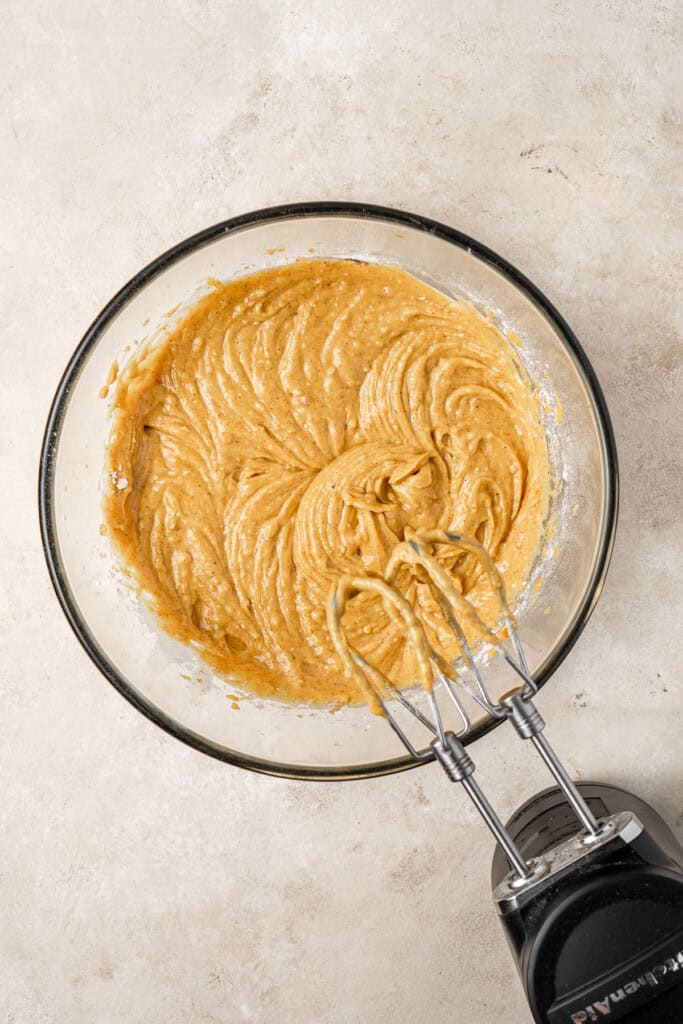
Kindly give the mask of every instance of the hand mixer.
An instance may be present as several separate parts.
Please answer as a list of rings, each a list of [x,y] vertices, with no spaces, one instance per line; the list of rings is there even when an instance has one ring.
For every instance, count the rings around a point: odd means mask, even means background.
[[[574,783],[544,736],[545,722],[532,702],[536,692],[499,573],[483,545],[462,535],[435,530],[417,532],[395,548],[382,578],[345,576],[337,583],[328,608],[328,623],[337,653],[362,688],[374,712],[382,714],[416,762],[437,759],[452,782],[460,782],[498,843],[492,866],[493,895],[534,1019],[542,1024],[581,1024],[605,1020],[658,1024],[683,1024],[683,850],[661,817],[638,797],[606,784]],[[463,744],[472,727],[467,698],[494,719],[508,719],[521,739],[530,740],[557,783],[525,802],[505,826],[475,779],[475,764]],[[343,619],[349,600],[364,592],[376,595],[414,654],[426,707],[397,687],[353,645]],[[434,554],[444,544],[476,559],[501,614],[495,630],[488,627]],[[399,572],[406,565],[427,584],[456,642],[459,656],[452,664],[431,644],[421,619],[396,585]],[[482,656],[500,652],[518,681],[515,687],[494,700],[485,682]],[[427,750],[420,752],[399,719],[404,713],[433,737]],[[445,701],[458,723],[455,729],[445,727]],[[478,637],[477,658],[466,636]]]

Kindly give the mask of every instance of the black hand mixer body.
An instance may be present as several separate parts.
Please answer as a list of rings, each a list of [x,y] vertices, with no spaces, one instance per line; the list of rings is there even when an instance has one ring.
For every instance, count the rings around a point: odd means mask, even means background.
[[[554,852],[555,870],[515,895],[505,881],[509,876],[509,863],[499,847],[495,853],[492,871],[494,897],[535,1020],[544,1024],[590,1024],[600,1021],[626,1021],[639,1024],[683,1024],[683,849],[659,815],[639,798],[611,785],[584,783],[577,787],[598,821],[614,820],[622,824],[607,841],[592,848],[577,837],[575,815],[560,788],[548,789],[526,802],[507,823],[506,830],[529,863]]]

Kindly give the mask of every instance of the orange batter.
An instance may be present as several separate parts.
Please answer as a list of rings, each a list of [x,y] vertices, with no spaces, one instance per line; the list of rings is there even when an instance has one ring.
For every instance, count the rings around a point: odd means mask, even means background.
[[[332,586],[341,575],[381,574],[391,552],[406,530],[441,528],[477,537],[491,552],[513,599],[526,581],[548,505],[548,456],[538,400],[513,346],[471,306],[452,301],[396,267],[312,258],[216,286],[166,339],[136,355],[120,375],[114,395],[105,512],[107,528],[137,583],[169,634],[194,644],[207,661],[259,693],[290,700],[340,704],[362,700],[358,684],[337,662],[326,624],[326,606]],[[349,627],[358,648],[400,683],[410,683],[413,666],[373,595],[357,599]],[[451,643],[426,584],[416,575],[403,577],[401,589],[428,623],[445,654]],[[478,565],[470,557],[443,552],[444,563],[464,594],[485,612]]]

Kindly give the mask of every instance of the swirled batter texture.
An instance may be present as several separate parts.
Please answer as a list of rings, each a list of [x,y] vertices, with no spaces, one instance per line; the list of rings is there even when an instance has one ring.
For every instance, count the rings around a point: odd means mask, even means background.
[[[114,399],[105,518],[110,533],[149,602],[170,634],[195,645],[206,660],[261,694],[316,703],[355,703],[363,697],[336,659],[326,624],[326,603],[340,575],[381,574],[393,547],[416,529],[456,530],[477,538],[491,552],[513,599],[524,583],[537,548],[548,501],[548,456],[538,401],[516,353],[489,321],[466,304],[456,303],[395,267],[311,258],[215,287],[165,340],[137,355],[120,376]],[[347,622],[356,647],[400,684],[411,683],[412,657],[375,598],[361,594]],[[406,568],[400,584],[445,654],[454,645],[426,582]],[[476,561],[445,549],[442,558],[462,592],[485,614],[487,597]]]

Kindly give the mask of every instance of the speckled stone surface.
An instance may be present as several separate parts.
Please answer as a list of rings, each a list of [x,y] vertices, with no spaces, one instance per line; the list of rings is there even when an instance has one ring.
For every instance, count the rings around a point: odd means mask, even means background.
[[[38,448],[49,401],[68,356],[97,310],[136,270],[174,242],[219,219],[276,202],[316,198],[365,200],[411,209],[456,225],[507,256],[543,288],[577,330],[605,388],[618,439],[623,483],[620,531],[604,595],[580,643],[539,700],[558,750],[577,774],[628,785],[656,804],[683,837],[683,703],[680,668],[683,562],[681,219],[680,5],[663,2],[426,2],[199,3],[10,2],[3,11],[0,273],[2,409],[7,425],[2,434],[2,653],[0,1019],[13,1024],[188,1024],[396,1024],[419,1019],[526,1024],[530,1019],[487,892],[491,842],[466,802],[434,766],[384,780],[342,784],[299,784],[251,776],[201,756],[149,724],[102,679],[75,642],[53,596],[40,551],[35,498]],[[477,745],[479,771],[503,814],[545,780],[522,744],[498,732]]]

